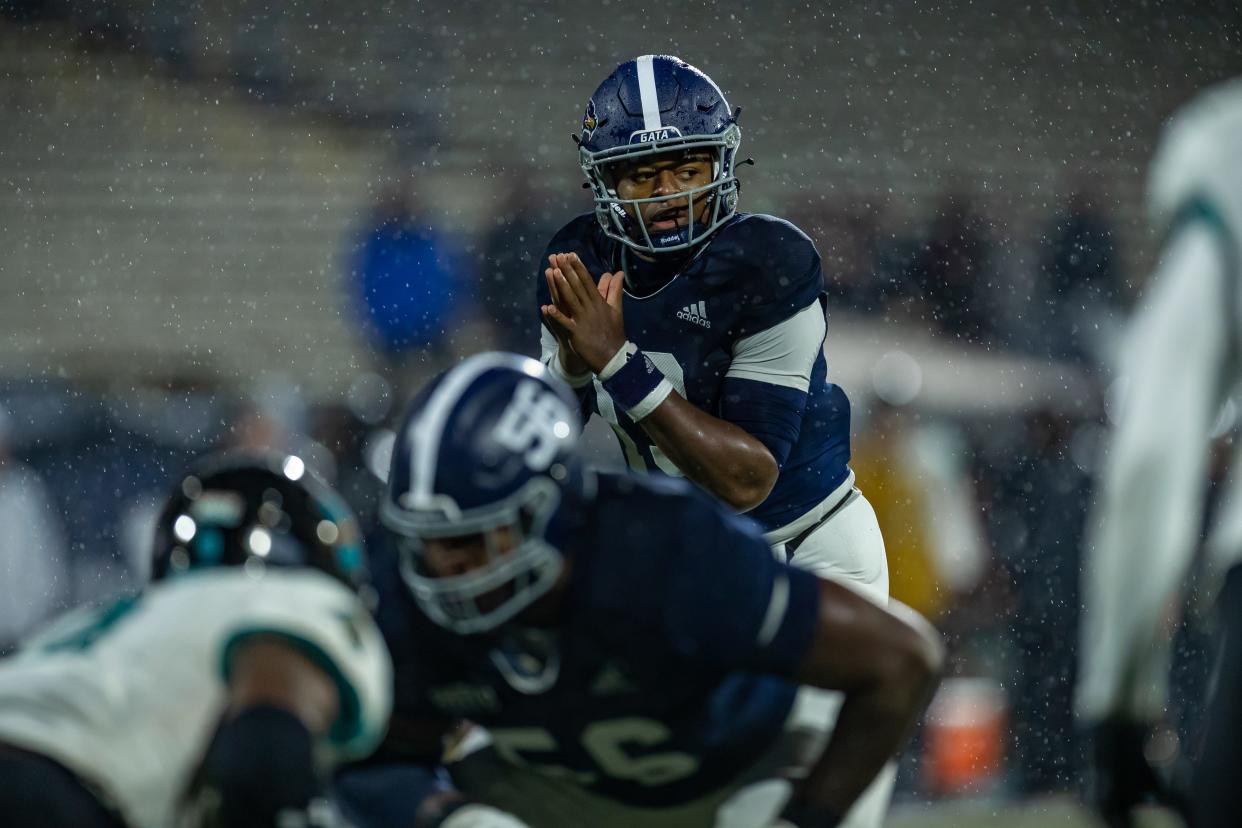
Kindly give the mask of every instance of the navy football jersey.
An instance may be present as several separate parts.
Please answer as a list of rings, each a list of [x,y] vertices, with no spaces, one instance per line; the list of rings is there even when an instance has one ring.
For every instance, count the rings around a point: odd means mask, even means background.
[[[601,796],[639,806],[662,807],[689,801],[728,785],[781,735],[798,687],[789,679],[808,649],[818,619],[818,581],[814,575],[776,562],[757,528],[683,482],[663,478],[592,474],[596,492],[571,522],[559,513],[549,531],[572,563],[568,585],[553,626],[538,629],[511,624],[496,636],[457,637],[431,623],[403,591],[401,615],[380,614],[395,665],[394,721],[433,718],[467,719],[487,727],[497,750],[507,759],[570,779]],[[551,664],[549,684],[522,672]]]
[[[768,215],[738,213],[690,257],[668,263],[643,261],[603,234],[593,213],[579,216],[555,234],[539,267],[537,300],[540,305],[551,303],[543,272],[549,254],[576,252],[596,281],[603,273],[625,270],[624,323],[627,338],[641,348],[681,395],[702,410],[741,427],[768,446],[780,468],[779,478],[766,501],[747,513],[768,531],[786,525],[826,498],[849,475],[849,403],[842,389],[828,381],[823,349],[825,300],[820,258],[811,240],[791,223]],[[613,428],[631,470],[681,475],[673,463],[596,381],[580,391],[586,413],[601,415]],[[543,330],[543,361],[551,360],[557,343],[545,326]]]

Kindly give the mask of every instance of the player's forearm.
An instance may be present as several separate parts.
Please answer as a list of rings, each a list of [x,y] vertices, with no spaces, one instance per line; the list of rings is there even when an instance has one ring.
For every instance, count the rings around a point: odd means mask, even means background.
[[[922,708],[924,685],[916,685],[921,692],[918,696],[886,690],[848,696],[842,707],[829,744],[824,753],[794,794],[788,806],[787,813],[820,813],[844,816],[898,750]],[[800,828],[814,828],[814,820],[796,821]]]
[[[926,705],[938,680],[939,656],[911,650],[908,657],[897,661],[881,683],[867,690],[848,693],[824,752],[791,799],[789,811],[829,812],[843,817],[888,762],[897,754]]]
[[[680,395],[651,359],[633,344],[628,342],[615,350],[605,362],[597,353],[591,364],[604,389],[616,404],[641,425],[655,444],[683,474],[739,511],[751,509],[763,502],[775,483],[778,472],[777,463],[765,445],[739,426],[706,413]]]
[[[761,442],[733,423],[713,417],[673,392],[640,423],[652,440],[673,462],[684,475],[737,510],[745,511],[759,505],[769,494],[777,479],[778,467],[770,452]]]
[[[923,618],[897,601],[881,608],[847,587],[828,580],[820,581],[819,624],[811,646],[794,678],[801,683],[844,692],[846,697],[828,745],[803,784],[795,791],[786,816],[827,813],[842,817],[900,747],[925,706],[937,682],[945,654],[938,634]],[[788,820],[808,827],[817,823],[814,818],[799,823],[796,818]]]

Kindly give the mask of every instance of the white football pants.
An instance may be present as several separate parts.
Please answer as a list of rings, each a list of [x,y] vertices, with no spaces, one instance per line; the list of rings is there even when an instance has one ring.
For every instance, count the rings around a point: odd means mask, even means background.
[[[853,488],[853,473],[832,495],[807,514],[767,536],[778,558],[854,589],[877,604],[886,605],[889,598],[889,577],[884,543],[874,510],[864,496]],[[896,765],[895,761],[889,763],[866,790],[841,824],[841,828],[880,828],[887,812],[896,778]],[[817,756],[830,735],[844,697],[841,693],[803,687],[795,715],[799,727],[814,731],[819,728],[820,743],[813,755]],[[792,557],[788,556],[787,545],[796,545]]]

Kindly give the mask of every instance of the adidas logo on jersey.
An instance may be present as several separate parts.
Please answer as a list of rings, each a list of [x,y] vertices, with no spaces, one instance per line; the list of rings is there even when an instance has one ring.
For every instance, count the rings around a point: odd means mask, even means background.
[[[711,329],[711,323],[707,318],[704,300],[697,301],[697,303],[683,307],[676,315],[678,319],[694,323],[708,329]]]

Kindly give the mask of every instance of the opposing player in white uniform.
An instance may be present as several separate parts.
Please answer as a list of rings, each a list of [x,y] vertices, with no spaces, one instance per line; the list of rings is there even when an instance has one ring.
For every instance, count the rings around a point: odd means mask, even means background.
[[[212,459],[179,482],[159,520],[154,584],[142,593],[98,609],[69,613],[30,640],[14,657],[0,663],[0,812],[9,826],[226,826],[331,825],[333,816],[321,793],[324,774],[339,760],[368,754],[383,734],[391,707],[391,662],[358,591],[365,589],[366,564],[355,518],[333,491],[312,478],[298,458],[221,457]]]
[[[1126,393],[1108,455],[1089,550],[1084,593],[1088,602],[1077,703],[1080,716],[1096,728],[1099,807],[1113,820],[1127,820],[1130,808],[1157,784],[1140,751],[1146,727],[1162,714],[1167,684],[1168,619],[1188,568],[1203,513],[1210,431],[1221,407],[1242,376],[1239,348],[1242,280],[1242,79],[1208,90],[1172,119],[1151,169],[1150,196],[1155,225],[1165,238],[1161,259],[1144,302],[1131,327],[1123,364]],[[1235,779],[1242,777],[1242,648],[1242,572],[1236,565],[1242,555],[1242,520],[1235,473],[1227,492],[1223,517],[1208,539],[1214,574],[1225,577],[1221,605],[1225,633],[1204,753],[1199,759],[1192,806],[1197,826],[1236,825],[1240,802]]]

